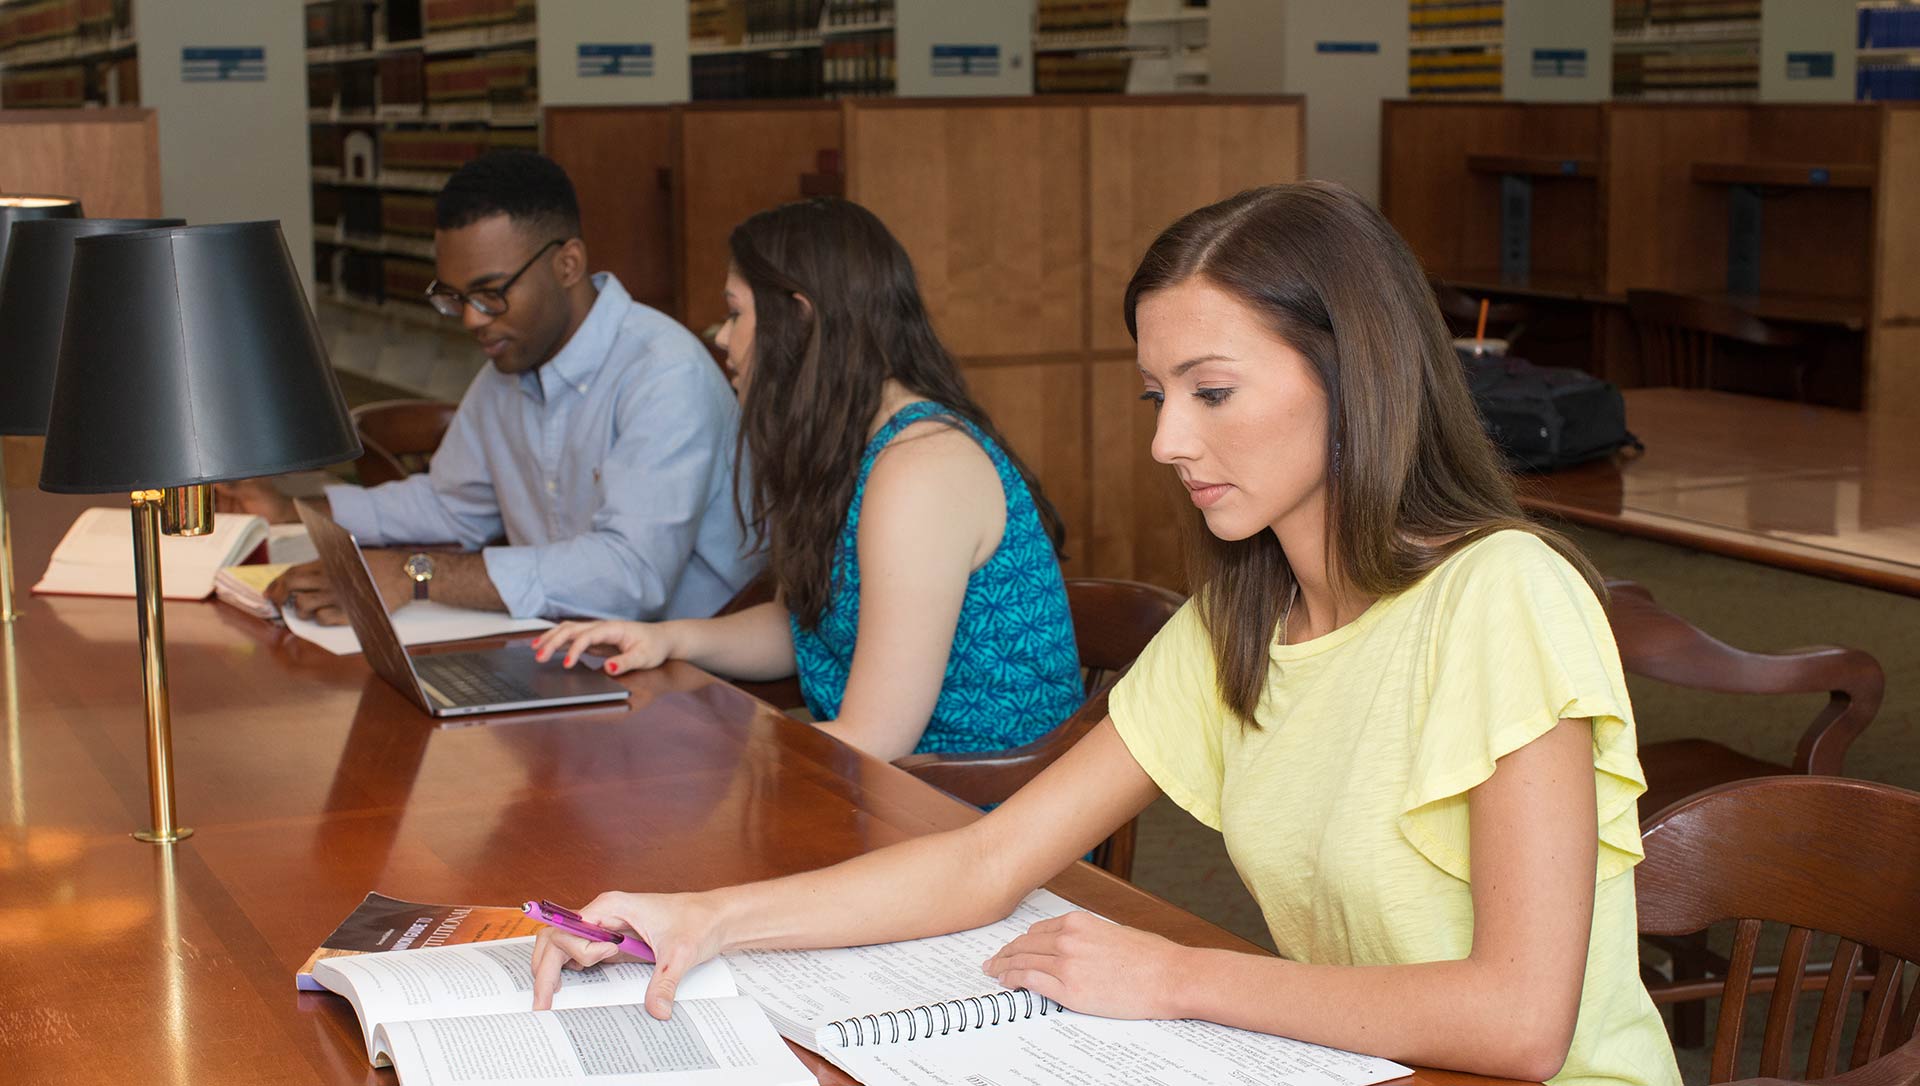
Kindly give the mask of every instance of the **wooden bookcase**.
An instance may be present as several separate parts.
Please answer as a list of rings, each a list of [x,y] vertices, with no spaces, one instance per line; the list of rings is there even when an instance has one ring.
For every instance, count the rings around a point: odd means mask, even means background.
[[[808,195],[839,193],[866,205],[884,220],[910,253],[936,326],[965,367],[974,392],[1037,474],[1068,524],[1068,573],[1180,584],[1179,523],[1189,515],[1167,469],[1150,460],[1153,413],[1141,402],[1132,344],[1120,316],[1124,285],[1153,236],[1185,212],[1256,185],[1297,180],[1302,174],[1304,105],[1298,97],[1056,96],[996,99],[864,99],[836,102],[704,103],[672,107],[550,107],[543,112],[546,150],[576,178],[593,264],[616,272],[637,298],[669,311],[699,333],[720,322],[729,230],[753,212]]]
[[[1857,367],[1856,376],[1840,374],[1829,398],[1891,413],[1920,402],[1920,368],[1911,361],[1920,341],[1920,218],[1910,194],[1920,190],[1920,106],[1901,103],[1787,104],[1610,103],[1575,105],[1399,102],[1383,106],[1382,207],[1437,280],[1471,292],[1525,298],[1548,308],[1582,308],[1590,314],[1592,368],[1629,384],[1638,377],[1632,331],[1623,314],[1627,290],[1652,289],[1693,293],[1730,302],[1767,319],[1820,326],[1832,336],[1837,360]],[[1530,269],[1502,266],[1502,179],[1518,174],[1534,177]]]

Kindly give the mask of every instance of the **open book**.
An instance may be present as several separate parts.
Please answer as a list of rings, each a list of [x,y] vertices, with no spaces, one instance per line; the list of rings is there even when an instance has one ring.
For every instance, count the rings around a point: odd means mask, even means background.
[[[535,934],[543,925],[527,916],[519,906],[458,906],[409,902],[369,892],[358,907],[324,940],[295,975],[298,990],[320,991],[325,989],[312,977],[314,964],[326,958],[508,939]]]
[[[1199,1021],[1125,1021],[1078,1014],[1023,990],[1000,990],[981,971],[982,963],[1033,924],[1077,907],[1042,889],[1030,895],[1008,919],[973,930],[921,940],[823,951],[743,951],[724,956],[742,992],[757,1001],[783,1035],[831,1061],[868,1086],[1006,1086],[1036,1082],[1209,1086],[1229,1082],[1256,1082],[1281,1086],[1365,1086],[1410,1074],[1410,1069],[1390,1061]]]
[[[466,1086],[502,1086],[526,1082],[591,1082],[601,1086],[809,1086],[816,1080],[779,1038],[756,1003],[739,995],[725,963],[708,962],[683,977],[671,1021],[657,1021],[641,1005],[653,966],[631,962],[611,963],[568,974],[552,1011],[530,1011],[532,937],[403,951],[324,958],[313,964],[313,978],[353,1003],[373,1065],[394,1067],[402,1084],[459,1082]]]
[[[56,547],[44,576],[34,587],[36,593],[133,597],[135,588],[131,516],[128,507],[95,507],[83,511]],[[260,517],[240,514],[216,514],[212,532],[199,537],[160,536],[161,593],[165,599],[196,600],[211,596],[219,569],[250,559],[258,550],[263,560],[269,527]]]

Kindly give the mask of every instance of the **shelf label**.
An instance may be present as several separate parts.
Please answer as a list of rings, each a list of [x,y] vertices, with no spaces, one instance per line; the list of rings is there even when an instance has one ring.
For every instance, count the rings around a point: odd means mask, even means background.
[[[1833,52],[1787,52],[1786,57],[1786,78],[1793,80],[1816,79],[1833,79],[1835,74],[1835,60]]]
[[[649,78],[654,75],[654,48],[652,43],[583,43],[577,43],[577,75],[582,78],[595,77],[636,77]]]
[[[1317,41],[1315,47],[1317,53],[1328,54],[1377,54],[1380,50],[1380,44],[1376,41]]]
[[[1537,78],[1584,78],[1587,73],[1587,49],[1532,49],[1531,69],[1532,75]]]
[[[243,47],[183,47],[181,63],[182,81],[189,83],[222,82],[266,82],[265,48],[261,46]]]
[[[939,77],[996,76],[1000,74],[1000,47],[996,44],[936,44],[931,46],[932,75]]]

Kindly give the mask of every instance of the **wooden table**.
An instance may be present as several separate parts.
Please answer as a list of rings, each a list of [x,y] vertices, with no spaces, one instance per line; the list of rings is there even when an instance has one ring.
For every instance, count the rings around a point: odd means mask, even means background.
[[[1908,595],[1920,596],[1920,427],[1880,416],[1705,390],[1646,388],[1625,391],[1628,427],[1647,445],[1643,456],[1621,456],[1521,481],[1522,503],[1531,509],[1583,524]]]
[[[422,715],[353,657],[337,657],[219,603],[168,603],[166,616],[181,821],[198,832],[180,845],[153,848],[128,837],[147,817],[144,729],[132,601],[29,596],[18,624],[0,629],[5,675],[5,777],[0,796],[0,1081],[36,1083],[393,1083],[393,1073],[369,1068],[350,1007],[330,994],[296,994],[292,975],[308,953],[371,889],[422,902],[511,903],[539,896],[577,902],[604,888],[696,889],[804,870],[978,817],[974,810],[687,665],[625,677],[635,696],[628,707],[496,716],[479,723],[444,725]],[[1240,939],[1081,862],[1048,885],[1101,914],[1195,945],[1257,951]],[[36,578],[61,533],[90,501],[14,490],[15,540],[23,584]],[[1425,1072],[1406,1082],[1486,1083],[1471,1076]],[[824,1081],[848,1080],[807,1056]]]

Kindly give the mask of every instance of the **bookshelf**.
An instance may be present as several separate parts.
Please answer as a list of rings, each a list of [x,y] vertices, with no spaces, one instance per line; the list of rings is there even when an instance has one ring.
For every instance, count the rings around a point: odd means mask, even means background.
[[[1423,99],[1468,100],[1498,99],[1502,96],[1505,40],[1505,4],[1500,0],[1409,0],[1408,91],[1412,97]]]
[[[321,296],[355,302],[361,308],[395,305],[424,311],[423,292],[432,276],[433,197],[453,170],[475,156],[499,148],[539,149],[539,111],[536,3],[530,0],[308,0],[305,9],[315,280]]]
[[[1035,93],[1114,93],[1157,94],[1205,92],[1211,82],[1208,55],[1210,13],[1207,7],[1178,0],[1039,0],[1035,13],[1034,52]]]
[[[1614,0],[1614,31],[1613,95],[1617,100],[1666,101],[1751,101],[1759,99],[1761,47],[1762,0]]]
[[[1920,0],[1860,0],[1858,11],[1855,98],[1864,101],[1903,101],[1920,100]]]
[[[0,109],[138,105],[137,49],[131,0],[3,0],[0,4]]]

